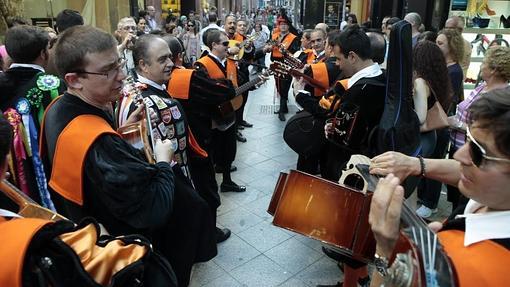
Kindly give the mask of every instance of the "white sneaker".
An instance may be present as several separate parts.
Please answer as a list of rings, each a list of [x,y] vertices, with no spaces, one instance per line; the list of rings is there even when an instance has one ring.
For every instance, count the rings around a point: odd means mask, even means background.
[[[424,218],[428,218],[433,214],[437,212],[437,208],[432,210],[424,205],[422,205],[416,210],[416,214],[421,217]]]

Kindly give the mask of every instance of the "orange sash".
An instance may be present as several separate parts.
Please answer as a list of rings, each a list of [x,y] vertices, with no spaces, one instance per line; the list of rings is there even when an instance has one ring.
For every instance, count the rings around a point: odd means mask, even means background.
[[[240,43],[244,41],[245,39],[246,38],[242,35],[236,32],[234,35],[233,40],[239,41]]]
[[[310,49],[305,50],[305,54],[306,52],[307,54],[306,64],[311,64],[315,61],[316,57],[314,53],[313,54],[313,50],[307,51]]]
[[[290,33],[286,35],[281,43],[284,47],[286,49],[288,49],[296,37],[296,35]],[[272,57],[275,58],[283,58],[283,54],[280,52],[279,47],[275,45],[272,50]],[[279,35],[279,33],[274,33],[272,37],[272,40],[278,41]]]
[[[459,286],[503,286],[507,284],[508,266],[510,266],[510,251],[504,247],[493,241],[489,240],[485,240],[471,245],[467,247],[464,246],[464,232],[457,230],[448,230],[437,233],[447,255],[451,258],[456,271]]]
[[[189,97],[191,78],[194,71],[193,69],[178,68],[172,71],[171,77],[168,83],[167,88],[167,92],[174,98],[187,100]]]
[[[26,252],[34,235],[43,227],[52,221],[32,218],[26,218],[14,219],[7,221],[3,218],[0,221],[0,234],[2,234],[2,248],[0,248],[0,257],[2,259],[0,270],[0,286],[22,287],[22,273]]]
[[[315,79],[322,83],[323,87],[329,87],[329,78],[327,68],[325,63],[319,63],[315,64],[311,64],[310,67],[312,70],[314,80]],[[314,96],[319,97],[325,92],[320,89],[316,88],[314,88]]]
[[[52,171],[50,180],[48,184],[55,191],[68,200],[73,202],[81,206],[83,205],[83,177],[82,179],[85,158],[90,147],[98,137],[104,134],[109,134],[119,136],[105,120],[98,116],[92,115],[80,115],[72,120],[64,129],[58,137],[53,158]]]
[[[238,87],[237,74],[237,67],[234,61],[226,58],[226,69],[227,75],[225,75],[223,71],[213,59],[208,56],[205,56],[201,58],[196,62],[200,62],[206,69],[211,79],[222,79],[226,78],[232,81],[232,82],[236,88]]]

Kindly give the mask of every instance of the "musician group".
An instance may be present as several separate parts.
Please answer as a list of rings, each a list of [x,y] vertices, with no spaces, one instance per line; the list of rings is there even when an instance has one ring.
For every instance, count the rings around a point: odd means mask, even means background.
[[[456,187],[470,200],[458,207],[446,221],[429,224],[439,236],[438,241],[453,263],[457,284],[465,286],[504,286],[504,269],[510,261],[510,226],[507,221],[510,215],[510,141],[510,91],[508,87],[488,92],[471,105],[466,132],[466,142],[451,159],[426,159],[396,152],[374,153],[372,132],[378,125],[385,111],[386,71],[381,67],[386,51],[385,36],[376,32],[366,32],[355,24],[340,31],[328,32],[323,22],[300,36],[292,32],[291,21],[283,15],[278,18],[276,28],[266,45],[257,49],[246,34],[248,22],[229,14],[224,20],[224,29],[210,28],[201,36],[205,47],[201,56],[190,69],[182,66],[184,46],[175,36],[155,34],[141,35],[129,45],[132,69],[126,67],[126,53],[119,53],[119,42],[111,35],[95,27],[79,25],[61,31],[52,48],[47,32],[37,27],[23,25],[10,28],[5,35],[6,50],[13,62],[9,69],[0,74],[0,108],[5,116],[0,122],[0,144],[1,178],[9,181],[42,206],[78,223],[85,217],[95,217],[112,236],[140,234],[152,241],[155,250],[167,259],[176,275],[179,286],[188,286],[195,263],[208,261],[218,255],[217,244],[230,238],[230,229],[216,227],[216,212],[221,203],[219,192],[251,192],[231,179],[238,141],[246,141],[239,130],[252,127],[244,118],[244,108],[248,100],[257,101],[248,93],[267,80],[268,74],[250,75],[250,66],[270,53],[279,105],[275,112],[281,121],[292,120],[295,116],[289,114],[289,96],[294,97],[301,111],[309,114],[321,128],[318,152],[299,154],[297,169],[335,182],[339,179],[345,164],[354,153],[371,157],[370,173],[383,176],[373,194],[369,220],[376,242],[374,260],[375,270],[371,275],[364,264],[337,254],[344,265],[345,282],[371,277],[371,286],[389,285],[396,277],[393,266],[400,229],[400,219],[404,196],[402,182],[409,176],[431,178]],[[17,205],[2,194],[0,208],[17,212]],[[356,121],[336,126],[339,113]],[[18,219],[2,212],[2,222]],[[218,185],[215,173],[222,173],[222,182]]]

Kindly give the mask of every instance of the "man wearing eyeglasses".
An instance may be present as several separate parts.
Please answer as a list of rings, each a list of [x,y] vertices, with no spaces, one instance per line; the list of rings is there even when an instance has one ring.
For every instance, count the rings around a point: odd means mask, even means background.
[[[500,286],[507,278],[507,267],[510,262],[510,229],[509,225],[510,215],[510,151],[508,118],[510,117],[510,88],[489,91],[470,106],[470,122],[468,126],[466,143],[456,153],[453,159],[427,159],[411,157],[395,152],[388,152],[371,159],[370,173],[389,176],[379,182],[372,199],[369,220],[377,242],[376,252],[379,264],[377,273],[372,280],[372,286],[379,286],[386,276],[392,276],[387,274],[388,260],[392,255],[398,236],[404,189],[398,184],[409,175],[416,175],[437,180],[458,187],[461,193],[470,199],[467,205],[458,207],[444,223],[434,222],[428,225],[437,235],[440,243],[453,264],[459,286]]]
[[[170,140],[156,140],[154,148],[155,164],[149,164],[140,150],[132,146],[117,133],[113,117],[113,103],[119,99],[126,75],[122,69],[124,62],[119,56],[116,42],[112,35],[91,26],[77,26],[68,29],[60,35],[55,47],[57,69],[67,84],[67,91],[47,109],[43,126],[41,130],[41,145],[42,157],[48,171],[48,184],[51,189],[52,198],[59,213],[76,222],[87,216],[95,217],[114,236],[137,233],[151,239],[155,249],[171,261],[174,266],[184,269],[198,256],[196,240],[190,233],[198,223],[184,220],[179,206],[188,206],[180,191],[176,189],[175,176],[170,163],[173,156],[172,144]],[[141,104],[126,123],[135,122],[143,107]],[[188,212],[196,212],[192,207]],[[159,71],[166,72],[166,67]]]
[[[126,60],[126,64],[124,72],[127,73],[135,67],[133,59],[133,52],[132,52],[136,39],[137,25],[135,21],[132,17],[126,17],[119,20],[115,34],[117,35],[119,44],[118,49],[122,59]]]
[[[65,87],[63,82],[58,77],[46,73],[46,69],[49,62],[49,37],[47,32],[38,27],[22,25],[10,28],[7,32],[5,38],[5,44],[6,50],[13,62],[5,72],[0,74],[0,108],[15,130],[15,138],[11,155],[12,163],[10,167],[10,171],[17,187],[37,202],[50,209],[54,208],[47,188],[43,165],[39,156],[37,144],[39,136],[41,122],[44,111],[51,101],[64,91]]]

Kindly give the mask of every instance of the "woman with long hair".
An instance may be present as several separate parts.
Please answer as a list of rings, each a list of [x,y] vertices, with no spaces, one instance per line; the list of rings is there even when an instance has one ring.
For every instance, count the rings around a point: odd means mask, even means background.
[[[195,20],[189,20],[186,27],[186,31],[182,38],[185,51],[184,56],[184,63],[188,68],[199,58],[201,53],[200,40],[197,24]]]
[[[447,111],[452,101],[452,91],[447,68],[446,60],[440,48],[435,44],[429,41],[423,41],[418,43],[413,50],[414,91],[413,96],[415,110],[422,125],[427,121],[427,111],[433,107],[437,99],[445,111]],[[440,148],[445,149],[445,147],[438,147],[437,134],[442,132],[442,130],[433,130],[420,133],[422,149],[422,155],[425,157],[433,157],[436,148]],[[427,217],[431,215],[432,211],[435,207],[432,202],[427,202],[427,198],[424,194],[427,190],[425,181],[421,181],[418,187],[418,194],[419,202],[423,205],[416,211],[420,216]]]
[[[455,29],[443,29],[438,34],[436,41],[437,46],[440,48],[446,60],[449,78],[453,93],[452,104],[446,107],[444,106],[446,112],[450,115],[454,114],[456,104],[463,99],[463,73],[462,68],[459,63],[463,60],[464,54],[464,41],[460,32]],[[418,189],[418,195],[422,206],[417,210],[417,214],[424,218],[430,217],[435,211],[439,198],[441,187],[441,183],[437,181],[427,179],[420,182]],[[430,156],[432,158],[444,158],[446,154],[449,141],[449,131],[446,129],[436,130],[436,144],[435,148]]]

